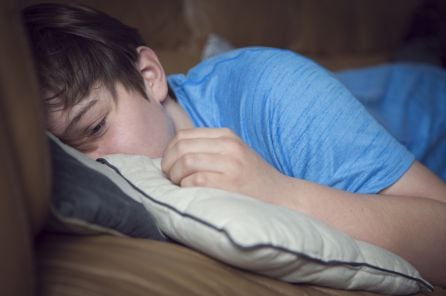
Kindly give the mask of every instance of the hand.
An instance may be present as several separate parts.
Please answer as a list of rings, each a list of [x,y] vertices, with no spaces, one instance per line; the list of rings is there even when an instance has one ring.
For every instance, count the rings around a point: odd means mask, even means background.
[[[285,176],[280,173],[266,162],[252,150],[237,136],[231,130],[224,128],[197,128],[193,129],[180,130],[165,150],[161,165],[164,172],[171,181],[183,187],[196,186],[217,188],[248,195],[271,202]]]

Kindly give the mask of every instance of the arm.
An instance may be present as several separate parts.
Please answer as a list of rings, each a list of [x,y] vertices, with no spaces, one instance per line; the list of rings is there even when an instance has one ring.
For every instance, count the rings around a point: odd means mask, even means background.
[[[306,213],[350,235],[356,239],[369,242],[396,253],[410,262],[422,273],[425,278],[435,284],[446,285],[446,259],[441,255],[446,248],[446,188],[444,183],[418,163],[414,164],[404,176],[392,186],[383,191],[381,195],[360,195],[334,189],[298,179],[285,176],[266,163],[229,130],[223,129],[193,129],[181,131],[166,149],[162,164],[163,169],[172,181],[183,186],[198,186],[213,187],[246,194],[271,203],[277,204]]]
[[[399,255],[414,265],[426,279],[435,284],[446,285],[445,257],[441,255],[446,247],[446,186],[434,176],[421,175],[419,179],[413,178],[421,171],[427,170],[416,162],[403,177],[381,195],[358,195],[291,178],[284,179],[282,186],[280,203],[287,207],[304,212],[323,221],[328,224],[345,232],[357,239],[369,242],[382,247]],[[427,184],[433,185],[427,192],[434,193],[427,198],[416,194],[418,189],[424,187],[423,179],[429,179]],[[412,182],[410,187],[416,187],[412,193],[401,184]],[[397,189],[403,188],[402,193]],[[392,195],[387,194],[392,191]]]

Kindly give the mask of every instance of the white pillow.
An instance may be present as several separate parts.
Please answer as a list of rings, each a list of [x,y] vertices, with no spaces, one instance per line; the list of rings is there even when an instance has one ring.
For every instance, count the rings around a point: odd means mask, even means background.
[[[385,250],[370,244],[353,239],[347,235],[317,220],[298,212],[270,204],[242,195],[214,189],[196,187],[192,188],[180,188],[164,177],[160,169],[160,159],[154,160],[143,156],[127,155],[109,155],[101,161],[113,168],[133,185],[138,193],[132,197],[143,203],[146,208],[155,218],[161,230],[172,239],[231,265],[292,283],[306,283],[342,289],[362,290],[383,293],[400,295],[432,290],[432,286],[405,260]]]

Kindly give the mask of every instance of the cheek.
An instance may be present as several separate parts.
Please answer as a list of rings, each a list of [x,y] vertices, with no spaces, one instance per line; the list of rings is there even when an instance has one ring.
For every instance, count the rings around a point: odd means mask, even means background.
[[[114,154],[118,153],[129,154],[139,154],[148,156],[154,158],[161,157],[165,148],[173,137],[176,132],[170,119],[161,108],[153,110],[146,108],[140,108],[137,113],[133,111],[132,116],[124,116],[116,117],[116,120],[111,124],[110,129],[105,137],[99,147],[103,154]]]

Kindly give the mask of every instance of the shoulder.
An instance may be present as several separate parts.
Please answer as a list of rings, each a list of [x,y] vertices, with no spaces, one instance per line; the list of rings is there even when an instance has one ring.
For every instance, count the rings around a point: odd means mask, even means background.
[[[263,60],[267,62],[269,59],[282,58],[294,58],[303,57],[298,54],[292,51],[284,49],[277,48],[263,47],[245,47],[232,50],[213,57],[203,61],[203,63],[212,63],[224,61],[228,61],[235,60],[239,62],[242,61],[254,61]]]
[[[274,83],[281,82],[286,87],[299,81],[303,83],[308,83],[323,84],[327,83],[331,84],[335,83],[333,75],[313,61],[293,51],[281,49],[264,47],[247,47],[229,51],[202,61],[188,71],[186,75],[171,75],[175,83],[181,85],[216,85],[237,83],[247,85],[255,84],[265,88],[271,87],[278,88]]]
[[[303,56],[288,50],[264,47],[247,47],[245,48],[235,49],[202,61],[188,71],[187,76],[189,79],[200,78],[212,74],[226,72],[227,74],[228,71],[240,73],[242,75],[246,75],[246,73],[258,73],[267,68],[274,73],[274,70],[282,70],[286,68],[296,67],[298,65],[302,66],[305,64],[309,64],[313,65],[313,62]]]

